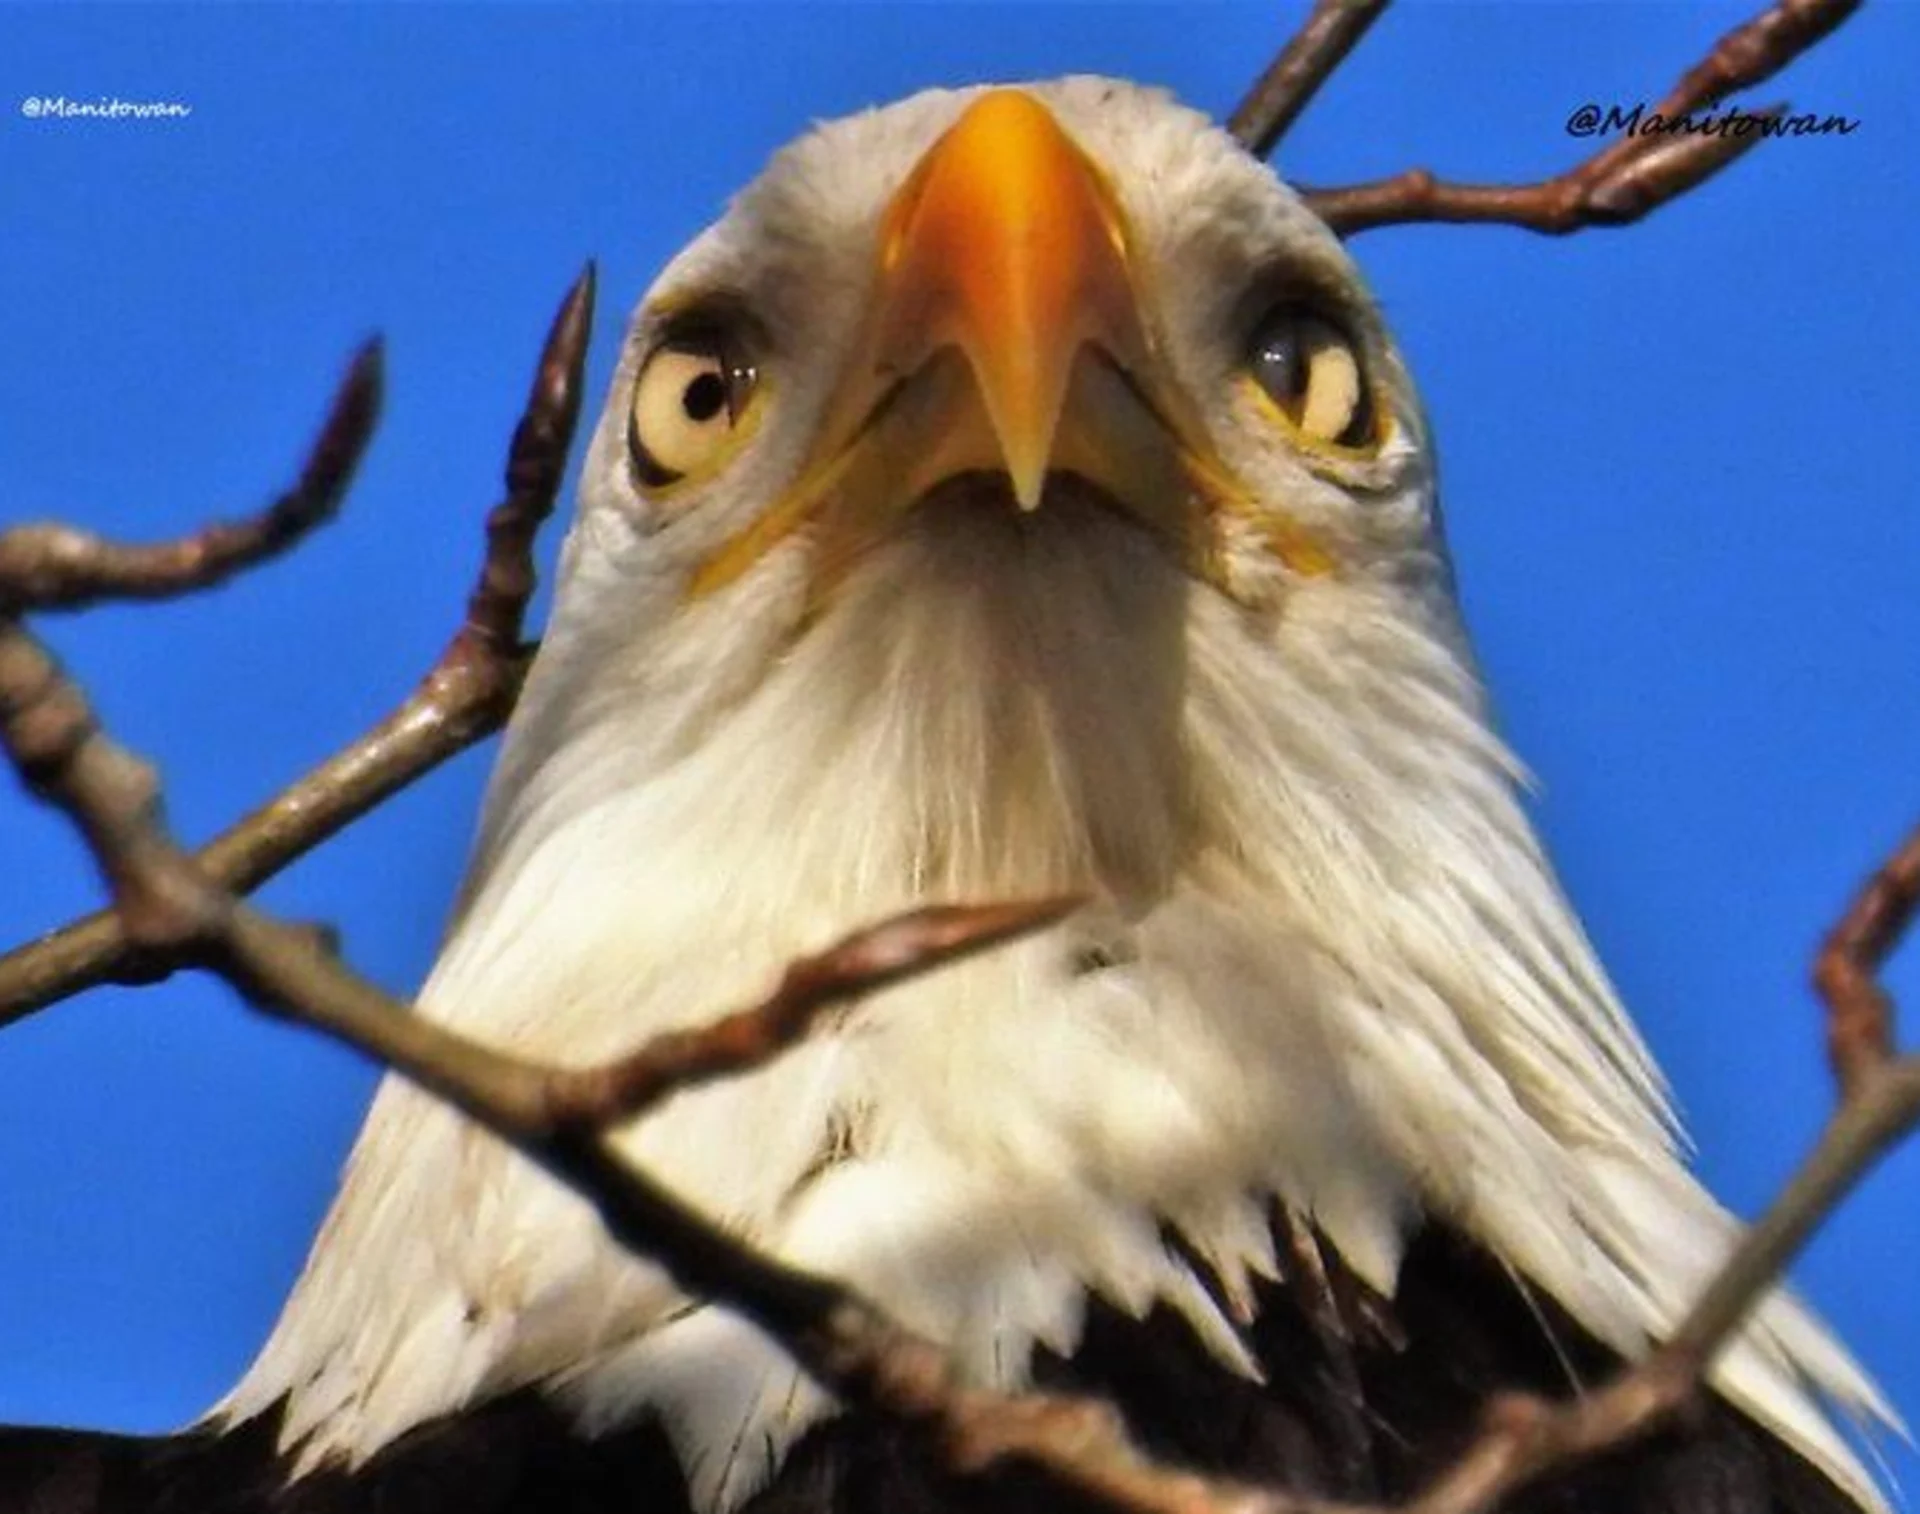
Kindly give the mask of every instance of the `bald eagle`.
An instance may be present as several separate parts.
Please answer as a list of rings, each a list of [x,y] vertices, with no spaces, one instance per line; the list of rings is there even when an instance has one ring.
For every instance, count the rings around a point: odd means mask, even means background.
[[[1082,79],[928,94],[818,129],[792,146],[664,272],[636,311],[586,465],[551,624],[495,772],[469,883],[418,1009],[481,1040],[554,1061],[589,1062],[750,995],[786,962],[861,923],[934,901],[1084,894],[1088,907],[1025,942],[896,988],[767,1068],[678,1098],[623,1130],[619,1145],[719,1225],[792,1262],[845,1279],[992,1385],[1067,1384],[1112,1397],[1145,1443],[1171,1459],[1299,1490],[1368,1500],[1404,1497],[1460,1448],[1495,1390],[1572,1394],[1661,1337],[1728,1249],[1736,1226],[1686,1170],[1660,1080],[1556,883],[1516,795],[1516,766],[1489,725],[1440,538],[1434,456],[1415,388],[1353,262],[1295,194],[1205,118],[1135,85]],[[765,1336],[616,1248],[583,1203],[423,1093],[391,1078],[378,1096],[306,1268],[255,1365],[197,1428],[153,1443],[38,1431],[0,1437],[0,1487],[36,1510],[924,1510],[1061,1508],[1039,1479],[954,1480],[896,1427],[839,1408]],[[1776,1294],[1714,1368],[1715,1404],[1694,1423],[1528,1496],[1524,1508],[1721,1514],[1887,1507],[1831,1415],[1892,1421],[1875,1387],[1800,1304]]]

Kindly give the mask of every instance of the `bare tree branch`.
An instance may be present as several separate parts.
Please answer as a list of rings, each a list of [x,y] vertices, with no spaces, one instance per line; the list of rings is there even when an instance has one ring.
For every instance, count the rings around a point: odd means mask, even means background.
[[[1577,166],[1553,178],[1524,185],[1465,184],[1439,180],[1426,169],[1414,169],[1364,185],[1302,190],[1306,203],[1343,237],[1385,225],[1433,222],[1505,223],[1556,236],[1592,226],[1629,224],[1704,181],[1767,139],[1764,128],[1737,135],[1626,135]],[[1705,58],[1688,70],[1654,110],[1669,121],[1702,109],[1769,78],[1840,25],[1857,9],[1861,0],[1776,0],[1775,5],[1721,37]],[[1786,107],[1776,106],[1751,113],[1759,120],[1777,120]]]
[[[263,510],[237,521],[212,523],[177,541],[150,545],[123,545],[62,523],[34,523],[0,532],[0,613],[78,609],[108,599],[160,599],[205,589],[289,549],[335,514],[377,424],[382,392],[382,350],[377,338],[362,346],[351,361],[295,485]]]
[[[1656,109],[1668,116],[1684,114],[1712,105],[1734,92],[1763,82],[1834,30],[1857,9],[1861,0],[1779,0],[1769,9],[1721,37],[1703,60],[1689,69]]]
[[[1888,1061],[1893,1049],[1893,1005],[1875,978],[1879,968],[1908,929],[1920,904],[1920,830],[1916,830],[1863,887],[1847,914],[1831,929],[1815,961],[1813,981],[1828,1010],[1828,1037],[1831,1062],[1843,1090],[1852,1092]]]
[[[822,952],[790,963],[774,992],[763,1001],[696,1030],[663,1033],[625,1057],[597,1067],[547,1072],[542,1095],[548,1120],[557,1125],[604,1126],[633,1116],[681,1086],[761,1066],[806,1036],[828,1010],[846,1007],[903,979],[990,948],[1060,920],[1083,901],[1066,897],[1019,904],[931,907],[903,915],[853,935]]]
[[[1427,169],[1412,169],[1388,179],[1340,189],[1302,191],[1306,203],[1343,237],[1388,225],[1430,222],[1505,224],[1557,236],[1594,226],[1629,224],[1691,189],[1765,140],[1757,131],[1742,135],[1631,138],[1635,151],[1616,161],[1606,151],[1554,179],[1521,186],[1462,184],[1437,180]],[[1778,119],[1782,106],[1755,113],[1760,119]]]
[[[553,509],[577,419],[595,279],[589,264],[563,301],[546,339],[532,391],[508,453],[505,498],[488,518],[488,546],[464,624],[412,694],[380,723],[217,837],[199,853],[199,861],[212,881],[243,895],[441,762],[499,730],[514,704],[532,652],[522,644],[521,619],[533,582],[531,547],[536,530]],[[130,936],[120,917],[109,910],[87,917],[0,957],[0,1027],[101,982],[150,982],[172,968]],[[12,579],[0,557],[0,607],[19,602],[32,568],[16,566]]]
[[[1312,99],[1386,7],[1390,0],[1317,0],[1309,16],[1257,80],[1227,120],[1227,130],[1257,157],[1268,157]]]
[[[571,287],[554,319],[543,348],[529,399],[510,443],[505,473],[507,495],[486,519],[487,548],[463,626],[444,660],[489,659],[500,662],[527,651],[522,639],[524,614],[537,582],[532,554],[536,535],[553,510],[577,422],[596,290],[596,270],[590,261]]]

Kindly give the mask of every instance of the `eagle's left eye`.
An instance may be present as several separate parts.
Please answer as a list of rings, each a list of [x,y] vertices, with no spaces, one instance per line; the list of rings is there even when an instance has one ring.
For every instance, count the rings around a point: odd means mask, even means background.
[[[738,341],[722,330],[701,326],[668,333],[645,359],[635,385],[629,418],[629,445],[640,482],[652,487],[663,487],[691,475],[709,471],[727,456],[738,437],[758,380],[757,369]]]
[[[1359,448],[1373,440],[1373,410],[1358,344],[1330,320],[1305,307],[1288,304],[1272,308],[1255,327],[1248,349],[1247,370],[1254,382],[1291,425],[1309,441]]]

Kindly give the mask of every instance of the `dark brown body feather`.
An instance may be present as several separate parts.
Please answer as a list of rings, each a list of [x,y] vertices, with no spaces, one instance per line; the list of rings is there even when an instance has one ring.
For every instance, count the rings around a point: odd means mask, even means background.
[[[1177,1319],[1160,1312],[1142,1321],[1095,1308],[1076,1356],[1040,1363],[1043,1382],[1111,1396],[1152,1451],[1182,1463],[1314,1493],[1389,1502],[1408,1497],[1470,1439],[1487,1396],[1511,1388],[1563,1396],[1606,1375],[1613,1360],[1549,1303],[1527,1295],[1490,1257],[1435,1228],[1414,1243],[1393,1302],[1382,1301],[1304,1237],[1290,1236],[1288,1281],[1264,1288],[1252,1338],[1270,1381],[1256,1386],[1223,1371]],[[659,1431],[646,1426],[589,1445],[574,1438],[558,1414],[529,1392],[417,1429],[354,1475],[329,1472],[286,1485],[266,1420],[226,1433],[145,1439],[56,1430],[0,1430],[0,1510],[7,1514],[682,1514],[681,1477]],[[1683,1426],[1539,1486],[1511,1506],[1528,1514],[1843,1514],[1855,1506],[1816,1472],[1732,1409],[1716,1402]],[[868,1416],[850,1415],[814,1431],[749,1508],[753,1514],[1049,1514],[1078,1506],[1035,1475],[1015,1470],[965,1483],[941,1474],[908,1435]]]

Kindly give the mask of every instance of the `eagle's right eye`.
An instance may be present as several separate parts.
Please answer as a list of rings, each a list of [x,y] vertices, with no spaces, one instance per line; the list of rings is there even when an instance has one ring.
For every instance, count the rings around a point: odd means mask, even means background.
[[[1260,392],[1300,438],[1310,444],[1327,444],[1346,449],[1363,448],[1376,440],[1373,407],[1358,342],[1333,321],[1302,305],[1284,304],[1269,311],[1253,330],[1247,353],[1247,372]]]
[[[758,384],[757,368],[737,340],[716,326],[700,325],[670,331],[646,357],[634,388],[629,420],[629,443],[636,473],[644,485],[658,489],[716,468],[744,435],[743,425]]]

